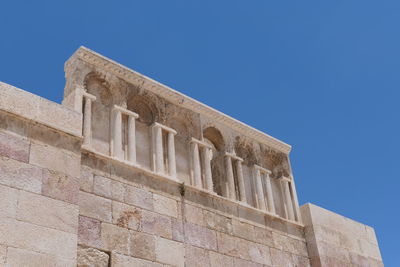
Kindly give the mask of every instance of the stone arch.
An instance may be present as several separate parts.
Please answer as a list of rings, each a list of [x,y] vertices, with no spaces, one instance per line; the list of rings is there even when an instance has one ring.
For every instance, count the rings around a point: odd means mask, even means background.
[[[111,92],[111,86],[101,74],[93,72],[92,72],[88,74],[87,74],[84,80],[83,84],[86,91],[91,94],[96,96],[96,103],[100,103],[105,106],[111,106],[113,103],[113,96]]]

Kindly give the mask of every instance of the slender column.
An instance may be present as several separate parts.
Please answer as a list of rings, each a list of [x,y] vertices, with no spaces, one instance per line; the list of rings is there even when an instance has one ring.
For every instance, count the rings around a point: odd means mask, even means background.
[[[112,122],[113,128],[113,153],[112,157],[113,156],[117,158],[123,159],[122,152],[122,115],[120,110],[114,108],[113,113],[113,124]]]
[[[301,213],[299,207],[299,206],[296,189],[295,182],[293,177],[291,174],[291,190],[293,202],[294,209],[295,213],[296,221],[301,222],[302,220]]]
[[[83,131],[83,135],[84,139],[83,141],[83,145],[90,146],[91,144],[91,134],[92,136],[91,129],[91,101],[93,101],[89,98],[85,98],[84,108]]]
[[[172,178],[176,178],[176,162],[175,154],[174,135],[176,135],[172,132],[168,132],[168,160],[169,174]]]
[[[235,161],[237,175],[239,188],[240,200],[240,201],[245,202],[246,202],[246,194],[245,190],[243,174],[242,165],[242,161],[237,159]]]
[[[131,163],[136,163],[136,147],[135,126],[135,122],[136,118],[133,116],[129,115],[128,118],[128,161],[133,162]]]
[[[266,210],[265,200],[264,195],[261,177],[261,172],[259,168],[255,168],[255,173],[256,187],[258,204],[258,208],[262,210]]]
[[[162,135],[162,131],[161,127],[157,127],[157,126],[153,128],[154,134],[154,140],[155,164],[155,171],[158,173],[164,173],[163,154]]]
[[[232,164],[232,160],[230,156],[225,156],[225,161],[227,177],[228,189],[228,198],[235,200],[236,198],[235,186],[234,179]]]
[[[294,220],[294,213],[293,208],[292,201],[290,193],[289,182],[287,178],[283,178],[282,180],[284,192],[285,197],[285,201],[287,213],[287,219],[292,220]]]
[[[265,174],[266,180],[266,186],[268,207],[268,211],[274,214],[276,213],[275,208],[272,189],[271,183],[270,172],[266,172]]]
[[[213,192],[214,191],[213,186],[212,176],[211,165],[211,154],[212,152],[210,148],[208,147],[203,146],[202,149],[203,160],[205,177],[205,184],[206,190]]]
[[[193,166],[193,173],[194,177],[193,178],[196,187],[202,188],[201,173],[201,168],[199,154],[199,150],[198,145],[196,142],[192,142],[192,148]]]

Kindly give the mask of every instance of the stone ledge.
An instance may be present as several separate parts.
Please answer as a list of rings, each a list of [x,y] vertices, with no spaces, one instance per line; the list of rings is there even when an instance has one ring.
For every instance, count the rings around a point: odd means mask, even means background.
[[[82,115],[61,105],[35,95],[23,90],[2,82],[0,82],[0,110],[7,112],[61,131],[74,136],[81,137],[82,129]]]

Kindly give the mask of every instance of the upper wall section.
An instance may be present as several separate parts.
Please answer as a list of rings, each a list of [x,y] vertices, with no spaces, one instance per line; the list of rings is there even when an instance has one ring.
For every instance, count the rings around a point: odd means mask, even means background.
[[[193,111],[229,127],[242,134],[283,153],[287,154],[291,151],[291,146],[272,137],[249,126],[214,109],[197,101],[174,90],[147,77],[132,70],[84,47],[80,47],[66,63],[65,68],[67,82],[65,90],[63,104],[72,108],[78,111],[82,108],[75,93],[75,88],[84,85],[86,75],[88,74],[82,66],[77,66],[77,61],[81,60],[96,67],[98,72],[103,73],[105,81],[113,75],[135,86],[139,87],[143,90],[147,90],[163,98],[173,104]]]

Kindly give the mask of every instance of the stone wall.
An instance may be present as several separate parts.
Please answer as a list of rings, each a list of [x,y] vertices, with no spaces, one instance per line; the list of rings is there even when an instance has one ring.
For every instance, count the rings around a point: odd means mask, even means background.
[[[163,266],[383,266],[373,229],[313,205],[305,205],[300,209],[289,159],[290,146],[241,123],[95,53],[85,48],[80,48],[66,64],[67,81],[63,106],[0,82],[0,266],[77,266],[82,267]]]

